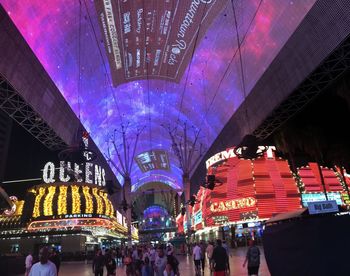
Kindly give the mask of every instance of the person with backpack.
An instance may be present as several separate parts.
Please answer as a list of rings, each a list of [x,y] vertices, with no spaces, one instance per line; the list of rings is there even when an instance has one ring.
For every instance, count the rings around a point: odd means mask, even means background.
[[[260,264],[260,251],[258,247],[255,244],[254,240],[250,240],[249,243],[250,246],[247,252],[245,260],[243,264],[243,266],[244,268],[246,264],[248,261],[248,267],[247,265],[248,271],[248,275],[258,275],[259,268]]]

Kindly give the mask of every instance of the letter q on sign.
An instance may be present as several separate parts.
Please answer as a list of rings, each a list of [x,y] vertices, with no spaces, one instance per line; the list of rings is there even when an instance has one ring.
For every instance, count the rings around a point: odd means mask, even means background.
[[[43,172],[43,179],[45,183],[54,183],[55,181],[55,167],[54,163],[50,162],[47,162],[44,167]]]

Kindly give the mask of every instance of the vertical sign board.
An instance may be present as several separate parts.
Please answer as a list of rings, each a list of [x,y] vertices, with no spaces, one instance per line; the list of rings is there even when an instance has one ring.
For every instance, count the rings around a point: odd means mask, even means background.
[[[190,61],[194,48],[203,37],[212,22],[228,2],[223,0],[168,0],[164,1],[152,0],[95,0],[95,6],[111,70],[113,83],[114,86],[130,81],[148,78],[156,78],[179,82]]]

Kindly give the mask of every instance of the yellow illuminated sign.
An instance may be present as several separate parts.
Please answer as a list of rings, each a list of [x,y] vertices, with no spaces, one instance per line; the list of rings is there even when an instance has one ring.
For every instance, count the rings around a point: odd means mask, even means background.
[[[254,207],[256,204],[256,199],[252,197],[246,197],[248,198],[243,198],[230,200],[217,202],[212,203],[210,207],[211,212],[219,212],[237,209],[240,209],[250,207]]]

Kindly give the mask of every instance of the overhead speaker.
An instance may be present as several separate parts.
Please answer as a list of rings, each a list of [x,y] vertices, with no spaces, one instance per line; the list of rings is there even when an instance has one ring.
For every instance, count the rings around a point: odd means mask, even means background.
[[[215,186],[215,182],[216,180],[215,175],[207,175],[207,185],[206,187],[211,190],[213,190]]]

